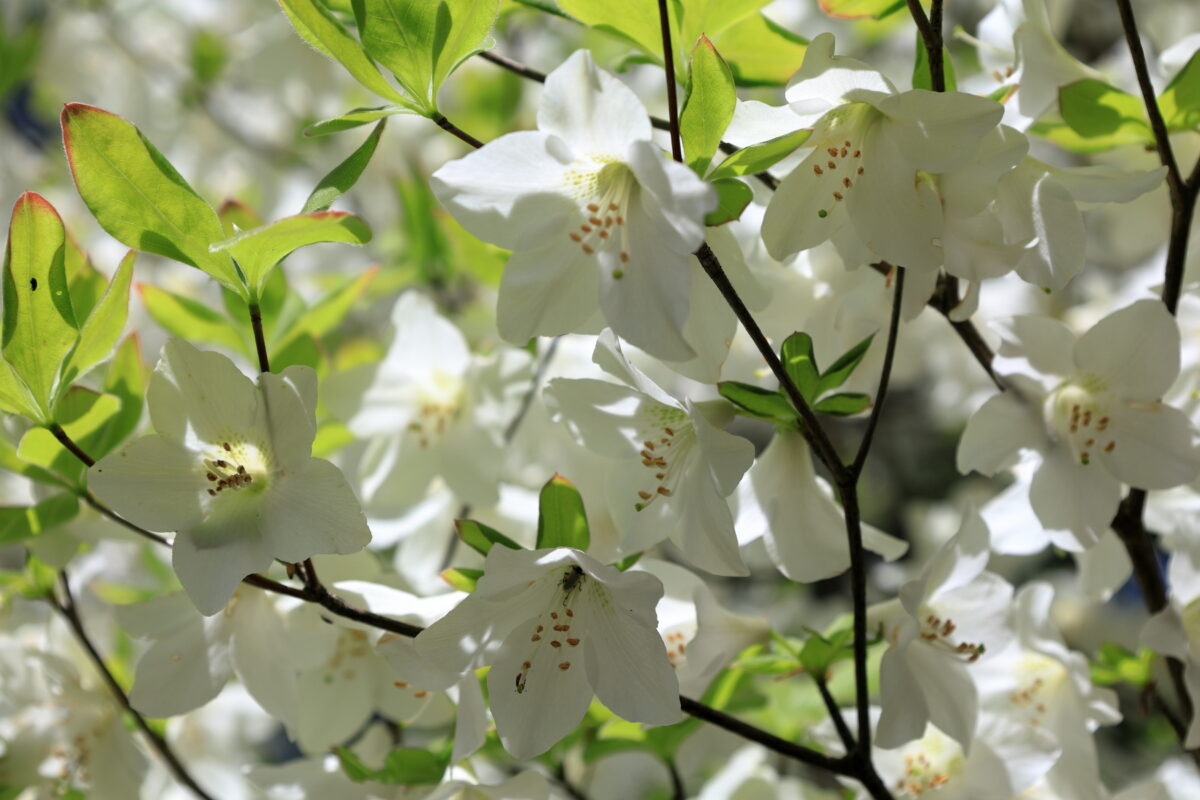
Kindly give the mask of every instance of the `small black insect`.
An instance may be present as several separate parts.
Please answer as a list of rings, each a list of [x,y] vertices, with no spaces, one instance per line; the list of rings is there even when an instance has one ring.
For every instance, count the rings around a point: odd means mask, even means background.
[[[561,583],[564,593],[562,604],[566,606],[571,594],[578,589],[585,577],[585,573],[581,567],[577,565],[572,565],[564,574]]]
[[[30,287],[31,291],[36,291],[37,287],[37,278],[30,278]]]

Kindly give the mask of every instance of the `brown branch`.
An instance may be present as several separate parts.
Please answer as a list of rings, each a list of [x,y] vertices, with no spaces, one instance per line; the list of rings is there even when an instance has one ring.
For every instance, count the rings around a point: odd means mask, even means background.
[[[658,0],[659,17],[666,77],[666,86],[668,98],[669,130],[673,160],[683,163],[683,157],[678,115],[679,111],[677,103],[677,84],[675,76],[668,5],[667,0]]]
[[[472,147],[477,149],[483,147],[483,142],[462,130],[452,123],[444,116],[439,113],[434,115],[432,119],[438,126],[455,136]]]
[[[47,599],[65,620],[86,652],[119,705],[130,715],[152,749],[158,754],[175,778],[203,800],[214,799],[196,782],[176,755],[167,741],[149,726],[144,717],[132,707],[128,696],[107,667],[103,658],[89,638],[83,625],[69,585],[69,577],[65,569],[59,571],[59,585],[63,597],[61,601],[51,592]]]
[[[894,296],[878,390],[859,449],[850,467],[850,471],[856,480],[861,473],[870,449],[886,397],[893,366],[900,319],[902,307],[905,271],[904,267],[895,267]]]

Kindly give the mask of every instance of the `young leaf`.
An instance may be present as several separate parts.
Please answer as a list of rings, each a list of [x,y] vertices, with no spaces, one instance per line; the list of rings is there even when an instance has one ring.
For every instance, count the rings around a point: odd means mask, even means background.
[[[499,12],[499,0],[362,0],[361,38],[367,53],[392,72],[417,103],[424,115],[431,116],[437,113],[437,97],[441,84],[464,60],[492,45],[488,34]]]
[[[412,113],[412,109],[406,106],[394,105],[387,105],[375,107],[362,107],[353,109],[338,116],[315,123],[304,130],[304,137],[316,137],[341,132],[375,122],[397,114],[406,113]]]
[[[719,393],[738,407],[740,413],[754,417],[793,427],[797,425],[796,412],[786,397],[777,391],[765,389],[761,387],[735,381],[723,381],[718,384]]]
[[[327,210],[337,198],[346,193],[357,181],[367,166],[375,151],[386,124],[386,119],[381,119],[364,142],[342,162],[324,177],[310,195],[301,211],[301,214]]]
[[[838,416],[850,416],[861,412],[870,407],[872,401],[868,395],[859,393],[838,393],[823,398],[816,402],[812,409],[818,412]]]
[[[709,34],[729,65],[737,86],[784,86],[801,65],[807,48],[807,41],[772,21],[760,12],[746,17],[718,35],[710,30]]]
[[[365,766],[356,754],[344,747],[337,747],[333,750],[338,756],[346,776],[356,783],[371,781],[394,785],[415,786],[426,786],[440,783],[449,759],[428,750],[412,748],[402,748],[391,751],[386,758],[383,767],[377,770]]]
[[[38,535],[47,530],[60,526],[77,516],[79,509],[78,498],[70,492],[57,494],[32,506],[0,507],[0,546],[22,541]]]
[[[109,279],[94,268],[87,253],[82,250],[68,231],[66,235],[64,258],[65,269],[72,309],[77,322],[85,319],[109,287]]]
[[[766,170],[789,155],[805,143],[812,133],[810,129],[802,129],[767,141],[739,149],[723,160],[708,176],[711,180],[755,174]]]
[[[461,519],[455,521],[456,532],[463,542],[474,549],[482,555],[487,555],[493,545],[499,544],[515,550],[522,549],[520,545],[508,537],[491,527],[473,520]]]
[[[318,0],[278,0],[280,6],[299,35],[313,47],[327,56],[337,61],[361,84],[376,94],[397,104],[395,113],[421,111],[420,106],[391,85],[367,55],[362,46]]]
[[[848,379],[864,358],[875,335],[871,334],[838,358],[828,369],[821,373],[814,396],[819,397],[826,392],[839,387]]]
[[[138,251],[130,250],[121,261],[108,289],[81,327],[78,345],[72,353],[63,371],[64,382],[68,383],[111,354],[116,343],[124,329],[128,314],[128,302],[134,263]]]
[[[737,97],[730,69],[707,37],[702,35],[692,51],[687,89],[679,121],[681,137],[688,165],[698,174],[703,176],[733,115]]]
[[[138,337],[133,333],[118,346],[109,364],[101,387],[104,392],[118,398],[121,404],[119,412],[107,421],[101,430],[89,442],[89,454],[98,459],[106,455],[136,430],[141,418],[149,372],[142,360]]]
[[[62,113],[62,128],[67,155],[79,194],[105,231],[129,247],[161,255],[201,269],[234,291],[243,291],[242,283],[228,254],[209,252],[209,245],[226,237],[213,208],[201,198],[148,139],[131,123],[107,111],[81,104],[67,104]]]
[[[631,42],[658,62],[662,63],[662,37],[657,7],[655,3],[642,0],[606,0],[600,3],[593,0],[558,0],[558,5],[567,13],[583,24],[614,34]],[[672,22],[678,22],[673,17]]]
[[[1090,673],[1092,682],[1098,685],[1107,686],[1122,683],[1126,683],[1138,688],[1144,688],[1152,678],[1155,655],[1150,649],[1142,648],[1135,654],[1119,644],[1107,642],[1101,644],[1096,658],[1091,665]]]
[[[474,591],[478,581],[483,576],[483,570],[460,567],[446,569],[439,576],[456,590],[470,593]]]
[[[916,36],[916,57],[912,77],[912,89],[932,90],[932,79],[928,54],[925,48],[923,39],[918,32]],[[956,76],[950,52],[947,48],[943,48],[943,73],[946,91],[955,91],[957,87]]]
[[[42,419],[46,419],[58,390],[58,379],[61,365],[78,339],[77,323],[71,307],[64,262],[66,237],[62,222],[54,208],[41,196],[27,192],[18,199],[13,209],[3,270],[3,356],[30,392]],[[19,393],[19,384],[10,389]]]
[[[192,341],[214,344],[239,352],[248,352],[242,333],[225,317],[197,301],[148,284],[137,284],[137,290],[150,316],[165,330],[172,335]]]
[[[536,548],[568,547],[586,551],[590,543],[590,533],[582,498],[573,484],[557,473],[544,485],[539,497],[539,517],[536,544]]]
[[[224,200],[217,210],[218,217],[221,222],[225,238],[232,237],[241,230],[249,230],[263,226],[266,222],[257,211],[247,204],[239,200],[231,198]]]
[[[796,332],[786,339],[781,349],[781,359],[788,374],[797,386],[805,400],[810,403],[820,394],[819,384],[820,374],[814,353],[812,339],[807,333]]]
[[[852,655],[851,645],[853,638],[853,629],[846,628],[837,631],[826,637],[815,631],[810,631],[811,635],[806,641],[800,652],[800,661],[804,668],[810,675],[824,677],[833,664]]]
[[[1170,82],[1158,100],[1159,107],[1168,129],[1174,131],[1192,130],[1200,127],[1200,52],[1197,52]]]
[[[1065,123],[1082,138],[1102,142],[1106,148],[1123,144],[1154,141],[1141,99],[1139,99],[1096,79],[1083,79],[1059,88],[1059,109]]]
[[[320,338],[343,321],[356,300],[379,272],[379,267],[372,267],[357,276],[353,277],[336,287],[307,310],[303,310],[288,322],[284,312],[279,313],[280,323],[276,329],[284,331],[271,345],[272,352],[284,350],[300,337],[304,336]]]
[[[716,209],[705,216],[705,226],[717,226],[738,219],[746,207],[753,198],[753,192],[747,184],[737,178],[727,178],[710,183],[717,192],[718,198],[718,205]]]
[[[336,242],[360,245],[370,241],[372,232],[362,219],[345,212],[324,211],[283,218],[260,228],[244,232],[210,246],[211,252],[226,252],[237,262],[245,277],[253,301],[257,300],[269,271],[291,252],[301,247],[317,243]]]

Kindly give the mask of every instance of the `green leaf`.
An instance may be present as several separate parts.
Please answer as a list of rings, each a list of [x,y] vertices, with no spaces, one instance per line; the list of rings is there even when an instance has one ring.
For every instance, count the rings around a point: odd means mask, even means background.
[[[1170,82],[1158,100],[1159,107],[1168,129],[1174,131],[1194,130],[1200,127],[1200,50],[1194,54],[1180,71]]]
[[[702,36],[715,37],[753,14],[769,4],[770,0],[682,0],[682,8],[679,39],[687,46],[696,41]]]
[[[64,143],[78,192],[103,229],[127,246],[167,257],[199,268],[232,290],[242,292],[242,282],[227,254],[211,254],[207,246],[226,237],[213,208],[201,198],[148,139],[131,123],[107,111],[81,104],[68,104],[61,113]]]
[[[392,72],[428,117],[436,113],[438,91],[445,79],[466,59],[492,45],[488,34],[499,12],[499,0],[362,0],[363,15],[360,26],[362,43],[368,53]]]
[[[1059,88],[1059,109],[1064,122],[1082,138],[1102,142],[1106,148],[1124,144],[1154,141],[1142,101],[1097,79],[1083,79]]]
[[[121,405],[119,397],[78,386],[70,388],[58,401],[53,410],[53,418],[84,451],[89,453],[102,428],[119,413]],[[35,427],[26,431],[17,447],[17,455],[28,463],[52,471],[77,484],[82,480],[84,466],[74,454],[67,450],[47,428]]]
[[[556,474],[544,485],[539,497],[539,516],[536,543],[536,548],[568,547],[583,551],[587,550],[590,543],[590,533],[582,498],[575,486],[561,475]]]
[[[85,319],[108,288],[110,280],[93,266],[89,257],[78,245],[68,231],[66,237],[64,255],[64,262],[72,309],[77,321]]]
[[[283,218],[260,228],[240,233],[233,237],[209,246],[212,252],[227,252],[237,263],[245,276],[252,301],[257,301],[267,275],[274,266],[296,249],[318,243],[336,242],[361,245],[371,240],[371,231],[362,219],[346,212],[322,211]]]
[[[139,341],[136,335],[129,335],[117,348],[108,366],[102,386],[103,391],[118,398],[121,403],[119,412],[107,421],[101,430],[89,440],[89,454],[97,460],[113,450],[137,429],[141,418],[149,372],[141,357]]]
[[[1027,129],[1027,133],[1047,140],[1069,151],[1084,154],[1105,152],[1122,143],[1115,142],[1106,137],[1102,137],[1091,139],[1080,136],[1055,114],[1046,114]]]
[[[477,521],[465,519],[460,519],[455,521],[456,532],[463,542],[485,556],[495,544],[500,544],[511,549],[520,550],[521,546],[511,539],[493,528]]]
[[[829,16],[841,19],[869,19],[881,20],[905,7],[905,0],[819,0],[820,8]]]
[[[278,337],[278,341],[271,343],[272,351],[281,351],[290,345],[301,336],[320,337],[339,325],[343,321],[357,299],[379,272],[379,267],[372,267],[340,284],[311,307],[298,315],[288,326],[285,333]]]
[[[836,416],[851,416],[862,412],[871,406],[871,399],[868,395],[860,393],[838,393],[820,399],[813,407],[815,411]]]
[[[703,176],[719,146],[721,139],[733,116],[737,97],[730,69],[707,37],[702,35],[692,51],[687,89],[679,121],[680,133],[688,165],[698,174]]]
[[[1143,647],[1135,654],[1117,643],[1101,643],[1097,656],[1090,668],[1092,682],[1098,685],[1108,686],[1123,683],[1139,688],[1145,688],[1152,679],[1155,653]]]
[[[601,3],[594,0],[558,0],[559,6],[567,13],[584,24],[616,35],[632,43],[644,52],[652,56],[658,63],[662,63],[662,38],[657,3],[641,0],[605,0]]]
[[[310,195],[301,211],[302,214],[327,210],[337,198],[349,191],[357,181],[367,166],[375,151],[386,124],[386,119],[381,119],[364,142],[342,162],[324,177]]]
[[[718,205],[716,209],[705,216],[705,225],[710,226],[717,226],[738,219],[753,198],[753,192],[748,185],[738,178],[726,178],[711,182],[711,186],[716,190],[718,197]]]
[[[304,130],[304,137],[314,137],[327,135],[344,131],[382,120],[393,115],[408,113],[415,113],[410,107],[396,105],[387,105],[376,107],[362,107],[353,109],[339,116],[315,123]]]
[[[416,786],[435,785],[440,783],[448,763],[448,758],[425,749],[407,748],[395,749],[389,753],[382,768],[377,770],[365,766],[356,754],[343,747],[334,747],[335,752],[347,777],[354,782],[374,781],[394,785]]]
[[[71,493],[59,493],[33,506],[21,507],[0,507],[0,545],[5,545],[31,538],[47,530],[60,526],[77,516],[79,509],[77,497]]]
[[[826,392],[839,387],[845,382],[859,365],[865,356],[875,335],[871,334],[848,350],[833,363],[828,369],[821,373],[814,396],[819,397]]]
[[[165,330],[172,335],[192,341],[214,344],[239,352],[247,353],[247,346],[241,332],[225,317],[197,301],[148,284],[138,284],[137,288],[146,309],[152,318]]]
[[[88,317],[80,330],[78,345],[71,355],[64,369],[64,382],[68,383],[111,354],[116,343],[124,329],[127,320],[129,294],[137,251],[130,250],[122,260],[107,291]]]
[[[78,339],[77,325],[71,305],[65,270],[65,233],[61,220],[53,207],[39,195],[27,192],[18,199],[13,210],[3,270],[3,356],[28,388],[43,420],[53,403],[55,394],[60,391],[58,379],[61,366]]]
[[[797,426],[797,415],[795,410],[787,399],[780,392],[745,383],[734,381],[723,381],[717,384],[721,395],[732,402],[742,414],[793,427]]]
[[[278,0],[280,6],[299,35],[313,47],[327,56],[339,62],[359,83],[379,96],[387,99],[410,111],[420,112],[421,108],[413,99],[405,96],[390,84],[364,51],[363,47],[323,5],[315,0]]]
[[[478,581],[483,575],[483,570],[461,567],[454,567],[444,570],[439,576],[456,590],[470,593],[474,591]]]
[[[821,375],[816,360],[811,337],[804,332],[796,332],[786,339],[781,349],[781,359],[787,373],[799,390],[804,399],[810,403],[819,395]]]
[[[784,86],[801,65],[807,48],[807,41],[775,23],[761,14],[754,14],[742,20],[720,34],[708,33],[730,67],[738,86]]]
[[[932,90],[932,78],[930,70],[929,58],[921,34],[916,32],[916,57],[912,77],[912,89]],[[955,91],[957,87],[956,76],[951,55],[948,49],[943,48],[943,73],[946,91]]]
[[[787,654],[781,654],[773,653],[758,653],[740,658],[732,665],[751,674],[762,675],[785,675],[797,671],[799,666],[795,657]]]
[[[189,61],[192,73],[192,78],[196,85],[203,87],[209,86],[217,79],[228,62],[228,55],[223,38],[214,32],[200,29],[193,34],[190,43]]]
[[[218,217],[221,222],[225,239],[232,236],[240,230],[250,230],[266,224],[265,220],[249,205],[237,199],[231,198],[225,200],[217,210]]]
[[[827,637],[815,631],[810,631],[810,637],[806,641],[800,652],[800,661],[806,672],[814,676],[824,677],[835,662],[852,657],[853,628],[845,628],[833,632]]]
[[[802,129],[767,141],[739,149],[723,160],[708,176],[711,180],[755,174],[766,170],[789,155],[806,142],[811,135],[811,129]]]
[[[44,421],[46,415],[39,411],[38,404],[28,386],[7,361],[0,359],[0,412],[22,415],[34,421]]]
[[[620,571],[626,571],[637,563],[644,554],[643,550],[629,555],[612,564],[616,568]]]

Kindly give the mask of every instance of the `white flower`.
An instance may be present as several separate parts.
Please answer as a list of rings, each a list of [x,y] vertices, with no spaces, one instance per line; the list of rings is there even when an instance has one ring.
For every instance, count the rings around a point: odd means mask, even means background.
[[[1191,423],[1182,412],[1159,401],[1180,372],[1180,334],[1176,321],[1158,300],[1142,300],[1107,316],[1077,340],[1063,324],[1045,317],[1017,316],[1000,354],[1023,357],[1039,381],[1020,375],[1009,376],[1014,388],[990,398],[970,419],[958,447],[958,469],[965,474],[973,469],[989,476],[1014,464],[1021,451],[1035,451],[1042,459],[1030,486],[1030,501],[1044,528],[1071,531],[1084,546],[1095,542],[1108,527],[1120,501],[1121,483],[1148,490],[1171,488],[1194,480],[1200,470],[1200,455]]]
[[[844,516],[827,482],[815,474],[809,447],[797,431],[779,428],[737,489],[738,511],[737,522],[739,543],[744,544],[763,537],[769,557],[786,577],[797,582],[811,582],[839,575],[850,567],[850,557]],[[863,526],[864,546],[890,562],[907,552],[908,544],[870,526]]]
[[[881,258],[920,271],[933,271],[942,264],[943,214],[932,176],[958,168],[975,158],[981,138],[995,128],[1004,112],[996,102],[960,92],[897,91],[884,76],[853,59],[833,55],[833,35],[824,33],[810,42],[803,65],[786,92],[799,127],[813,127],[806,145],[813,151],[781,182],[770,203],[763,224],[764,243],[778,260],[828,240],[849,222],[862,242]]]
[[[979,515],[972,510],[966,514],[960,529],[927,564],[920,577],[900,588],[900,597],[872,610],[872,617],[880,621],[889,646],[880,665],[881,714],[877,734],[880,747],[894,748],[921,736],[928,721],[969,751],[978,720],[978,693],[968,668],[987,653],[1005,646],[1010,636],[1007,620],[1013,589],[1004,579],[984,571],[988,560],[988,531]]]
[[[201,613],[212,615],[223,609],[243,576],[267,568],[275,558],[295,563],[321,553],[349,553],[361,549],[371,537],[357,501],[340,470],[328,461],[310,457],[315,430],[316,374],[309,368],[295,365],[278,374],[261,374],[256,386],[224,355],[200,350],[181,340],[170,340],[151,379],[146,398],[156,434],[142,437],[101,459],[88,471],[89,486],[99,499],[133,523],[153,531],[177,531],[173,548],[173,566],[185,591]]]
[[[745,575],[727,499],[753,460],[753,446],[749,441],[718,429],[692,401],[675,399],[627,361],[613,332],[607,331],[599,338],[594,354],[595,363],[622,383],[588,379],[553,379],[544,392],[548,405],[586,448],[618,460],[610,484],[610,510],[623,534],[623,550],[628,553],[643,550],[668,537],[678,545],[692,565],[720,575]]]
[[[491,708],[504,747],[516,758],[528,758],[544,752],[579,724],[593,696],[626,720],[662,725],[680,720],[677,680],[656,627],[655,605],[662,594],[662,584],[647,572],[623,572],[598,562],[583,553],[565,548],[519,551],[497,545],[490,550],[476,591],[414,639],[415,652],[431,669],[440,671],[447,686],[469,670],[491,664],[488,681]]]
[[[398,299],[391,314],[394,335],[381,362],[357,367],[333,377],[327,384],[326,398],[334,415],[343,419],[354,436],[369,443],[360,468],[364,500],[373,516],[394,516],[422,499],[433,477],[441,475],[461,501],[476,505],[493,505],[497,500],[501,464],[504,454],[504,432],[528,386],[530,358],[526,352],[506,348],[490,359],[473,355],[458,327],[438,313],[431,299],[411,290]]]
[[[666,158],[651,138],[650,118],[633,92],[612,76],[598,69],[587,51],[577,51],[547,77],[538,115],[538,131],[515,132],[498,138],[464,158],[444,165],[430,178],[433,191],[456,219],[477,237],[513,251],[503,274],[497,312],[501,336],[519,345],[536,335],[553,335],[584,330],[599,308],[617,333],[658,358],[685,361],[694,353],[680,333],[688,317],[690,255],[704,241],[704,215],[715,207],[715,193],[689,169]]]

